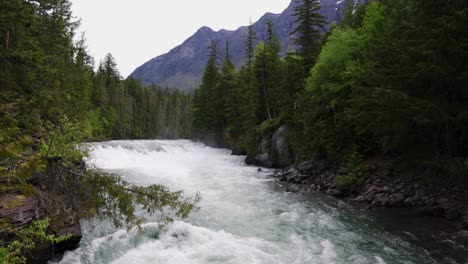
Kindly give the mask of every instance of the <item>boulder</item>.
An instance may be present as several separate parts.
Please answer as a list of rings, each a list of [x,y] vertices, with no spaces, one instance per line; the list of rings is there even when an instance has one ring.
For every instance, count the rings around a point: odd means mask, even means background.
[[[342,191],[335,189],[328,189],[326,193],[329,195],[337,197],[342,195],[343,194]]]
[[[468,239],[468,230],[462,230],[458,232],[458,237],[465,239]]]
[[[17,228],[21,228],[25,227],[35,219],[38,217],[39,208],[38,203],[38,198],[35,196],[26,196],[10,194],[5,194],[7,195],[0,196],[0,219],[8,219],[9,224]]]
[[[66,252],[64,251],[73,250],[77,248],[78,248],[82,237],[82,231],[80,222],[76,222],[72,224],[63,228],[57,232],[57,235],[60,236],[71,235],[71,237],[63,242],[59,243],[54,246],[54,253],[56,254],[60,254]]]
[[[393,194],[393,198],[392,201],[395,205],[396,204],[403,202],[405,199],[405,195],[402,193],[395,193],[397,194]]]
[[[462,216],[462,214],[459,209],[454,208],[450,208],[446,210],[445,215],[446,218],[451,221],[454,221],[458,219]]]
[[[272,137],[271,147],[276,157],[276,159],[274,162],[276,167],[286,167],[291,165],[293,161],[292,160],[289,144],[286,138],[288,130],[286,126],[282,124],[275,132]]]

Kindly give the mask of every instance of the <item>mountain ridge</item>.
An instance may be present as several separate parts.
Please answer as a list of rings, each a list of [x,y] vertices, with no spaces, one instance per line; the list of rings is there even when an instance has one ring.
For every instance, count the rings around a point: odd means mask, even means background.
[[[231,30],[221,29],[216,31],[207,26],[203,26],[181,44],[172,49],[167,53],[156,57],[148,61],[133,71],[130,76],[141,81],[144,86],[154,84],[171,89],[177,89],[184,92],[192,92],[199,86],[209,54],[208,46],[212,40],[218,43],[220,54],[224,53],[224,44],[228,39],[230,43],[231,54],[233,63],[239,68],[243,64],[245,49],[245,42],[248,32],[248,26],[242,26],[235,30]],[[296,4],[293,0],[283,12],[278,14],[267,12],[258,20],[252,24],[253,29],[256,33],[256,38],[255,45],[262,41],[266,40],[266,22],[269,18],[273,23],[274,28],[274,33],[281,43],[283,53],[293,46],[293,42],[290,33],[293,29],[293,20],[292,13]],[[324,16],[326,21],[330,24],[339,20],[344,6],[343,0],[322,0],[320,13]]]

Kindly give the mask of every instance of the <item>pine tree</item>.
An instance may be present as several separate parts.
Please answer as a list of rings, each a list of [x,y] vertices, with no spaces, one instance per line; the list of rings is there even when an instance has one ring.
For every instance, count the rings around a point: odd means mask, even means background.
[[[223,122],[222,118],[224,115],[224,105],[222,99],[222,93],[219,88],[219,82],[220,78],[217,63],[218,56],[217,43],[211,40],[210,51],[210,56],[207,63],[200,87],[197,91],[194,104],[194,127],[199,130],[200,133],[204,133],[213,138],[217,143],[221,142]]]
[[[235,83],[236,73],[236,69],[233,63],[232,64],[229,44],[229,40],[226,40],[225,58],[223,64],[221,68],[221,72],[220,89],[222,91],[224,107],[225,111],[224,120],[224,130],[229,133],[231,133],[234,135],[225,135],[225,137],[235,136],[239,134],[238,127],[239,110],[238,109],[237,87]]]
[[[246,40],[246,52],[245,50],[246,67],[249,68],[251,67],[254,59],[254,49],[256,34],[254,30],[253,29],[253,25],[251,21],[250,24],[248,27],[248,34]]]
[[[315,63],[317,57],[321,46],[321,30],[324,30],[326,23],[323,17],[319,12],[320,8],[320,4],[318,0],[295,0],[297,4],[294,8],[294,14],[293,12],[295,27],[291,34],[291,35],[295,36],[295,44],[299,46],[298,54],[303,57],[304,70],[307,74]]]

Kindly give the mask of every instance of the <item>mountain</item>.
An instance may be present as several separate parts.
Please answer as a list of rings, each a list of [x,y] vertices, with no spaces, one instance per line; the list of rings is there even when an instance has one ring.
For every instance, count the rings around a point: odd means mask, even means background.
[[[245,43],[247,36],[247,27],[243,26],[234,31],[224,30],[214,31],[208,27],[202,27],[196,33],[181,44],[165,54],[152,59],[136,69],[130,76],[136,79],[141,80],[144,85],[156,84],[163,87],[176,88],[185,92],[192,92],[199,86],[201,79],[209,54],[208,46],[211,40],[217,42],[220,52],[223,53],[226,40],[229,40],[233,62],[238,67],[242,66],[244,59]],[[289,6],[280,14],[265,13],[258,21],[253,24],[253,30],[256,32],[257,42],[266,40],[267,36],[266,31],[266,22],[269,18],[273,23],[274,27],[274,33],[281,42],[283,52],[287,51],[293,45],[290,33],[293,29],[293,19],[292,15],[296,1],[293,0]],[[329,23],[339,20],[341,14],[344,7],[345,0],[321,0],[321,13]]]

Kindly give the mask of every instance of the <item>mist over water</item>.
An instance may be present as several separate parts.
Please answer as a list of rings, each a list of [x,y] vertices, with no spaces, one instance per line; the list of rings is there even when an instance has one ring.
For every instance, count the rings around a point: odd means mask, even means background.
[[[231,156],[228,150],[210,148],[198,143],[187,141],[115,141],[90,145],[90,156],[87,161],[88,165],[120,175],[128,182],[138,185],[162,184],[174,191],[183,190],[188,197],[200,192],[202,199],[199,205],[201,209],[183,221],[179,220],[160,228],[156,222],[149,221],[144,227],[144,232],[120,230],[105,222],[91,221],[82,224],[84,236],[79,249],[66,253],[60,263],[83,263],[143,264],[147,263],[188,264],[192,263],[267,264],[277,263],[292,264],[317,264],[344,263],[348,264],[383,263],[437,263],[421,248],[415,247],[398,237],[386,232],[375,220],[362,212],[349,208],[344,204],[332,198],[318,194],[290,193],[282,186],[269,177],[271,171],[264,169],[259,172],[257,167],[246,166],[243,161],[245,157]]]

